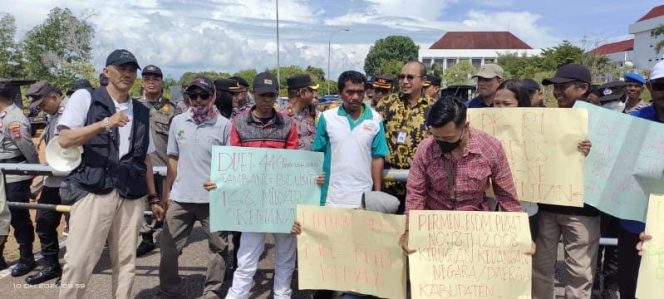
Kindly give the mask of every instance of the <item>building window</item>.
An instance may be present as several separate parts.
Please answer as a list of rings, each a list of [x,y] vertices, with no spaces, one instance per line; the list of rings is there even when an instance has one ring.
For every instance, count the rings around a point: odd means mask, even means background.
[[[448,58],[447,61],[447,68],[453,67],[456,63],[456,59],[452,58]]]
[[[495,60],[492,58],[485,58],[485,64],[491,64],[495,63]]]
[[[444,60],[446,59],[442,58],[435,58],[434,60],[434,64],[436,64],[440,66],[442,70],[444,67]]]
[[[473,58],[471,61],[472,65],[477,69],[481,67],[482,62],[481,58]]]
[[[432,63],[432,58],[423,58],[422,62],[425,66],[430,67],[431,67]]]

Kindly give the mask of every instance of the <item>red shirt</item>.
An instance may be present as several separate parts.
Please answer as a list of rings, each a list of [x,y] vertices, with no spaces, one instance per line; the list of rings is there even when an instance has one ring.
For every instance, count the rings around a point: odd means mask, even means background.
[[[243,112],[235,117],[232,121],[230,137],[231,145],[235,146],[265,148],[298,149],[298,135],[295,122],[289,117],[273,110],[273,117],[265,123],[253,117],[252,109]]]
[[[423,140],[418,147],[408,175],[406,203],[406,215],[412,210],[451,210],[474,211],[489,211],[490,207],[484,196],[485,192],[489,186],[489,179],[492,180],[496,200],[503,211],[520,211],[520,204],[517,199],[516,192],[511,172],[506,155],[500,141],[481,131],[470,127],[468,144],[464,149],[462,157],[456,160],[448,152],[442,159],[443,154],[439,146],[432,136]],[[448,175],[444,163],[448,163],[452,174],[456,200],[451,199],[448,184]]]

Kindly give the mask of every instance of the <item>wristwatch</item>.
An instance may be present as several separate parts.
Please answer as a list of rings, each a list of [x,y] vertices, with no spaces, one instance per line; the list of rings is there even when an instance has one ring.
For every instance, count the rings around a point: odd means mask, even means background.
[[[112,130],[110,126],[110,121],[109,117],[105,117],[103,120],[103,124],[106,131],[107,132],[112,132]]]

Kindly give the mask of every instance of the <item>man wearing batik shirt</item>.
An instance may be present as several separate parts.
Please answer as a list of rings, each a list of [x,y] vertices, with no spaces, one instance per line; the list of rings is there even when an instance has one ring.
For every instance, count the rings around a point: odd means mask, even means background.
[[[418,147],[410,169],[407,181],[406,214],[414,210],[448,210],[471,211],[491,211],[490,206],[484,195],[491,180],[496,200],[502,211],[511,212],[520,212],[520,206],[511,172],[505,152],[499,140],[479,130],[470,127],[466,115],[467,107],[457,98],[446,96],[432,105],[426,119],[431,135],[422,141]],[[410,252],[408,248],[408,229],[402,238],[402,245],[405,251]]]
[[[313,141],[316,134],[316,123],[317,111],[314,106],[313,101],[318,85],[314,85],[311,78],[307,73],[290,77],[287,79],[288,91],[288,101],[281,111],[291,117],[295,122],[297,127],[299,146],[299,150],[311,150]]]
[[[404,64],[398,77],[399,81],[400,93],[395,93],[381,100],[375,110],[380,113],[383,118],[388,146],[390,154],[385,161],[385,168],[398,169],[409,169],[417,147],[428,134],[425,123],[426,112],[433,102],[431,98],[425,95],[423,91],[423,85],[426,80],[426,68],[422,63],[415,61]],[[398,197],[401,203],[398,213],[403,213],[406,194],[406,184],[402,182],[384,182],[384,191]]]

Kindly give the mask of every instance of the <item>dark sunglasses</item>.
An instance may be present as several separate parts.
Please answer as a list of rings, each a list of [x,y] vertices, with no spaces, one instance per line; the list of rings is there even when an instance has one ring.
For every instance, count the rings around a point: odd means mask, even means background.
[[[191,101],[194,101],[198,99],[205,100],[209,100],[212,95],[208,93],[200,93],[188,92],[190,93],[186,93],[186,94]]]
[[[422,77],[423,76],[418,76],[410,74],[406,75],[407,74],[400,74],[396,77],[400,80],[408,79],[406,80],[411,81],[418,77]]]
[[[664,91],[664,81],[658,80],[660,81],[649,81],[648,83],[650,86],[652,90],[657,91]]]

